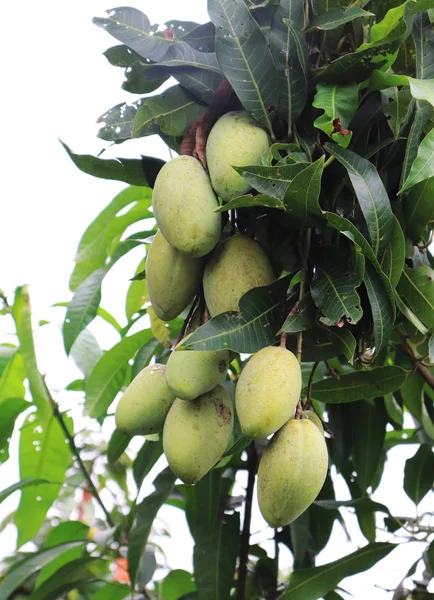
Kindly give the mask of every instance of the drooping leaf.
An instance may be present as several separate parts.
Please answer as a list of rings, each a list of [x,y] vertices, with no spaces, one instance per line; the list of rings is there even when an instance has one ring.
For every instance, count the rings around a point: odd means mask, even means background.
[[[395,139],[398,139],[402,127],[406,119],[412,99],[412,96],[408,88],[394,87],[386,88],[381,92],[382,98],[383,111],[389,126],[393,134]]]
[[[171,348],[170,329],[166,325],[166,323],[159,318],[156,314],[152,306],[147,306],[147,313],[149,317],[151,325],[151,330],[154,337],[166,348]]]
[[[112,463],[116,462],[127,448],[132,436],[115,429],[112,434],[108,444],[107,453],[108,462]]]
[[[413,24],[412,34],[414,42],[416,54],[416,77],[419,79],[429,79],[434,78],[434,62],[433,58],[434,52],[434,34],[432,24],[432,20],[427,12],[423,12],[420,14],[416,15]]]
[[[415,108],[414,118],[408,135],[400,182],[400,188],[408,176],[413,163],[417,155],[420,141],[422,137],[424,129],[427,123],[432,110],[431,106],[425,102],[420,102],[416,101]]]
[[[368,295],[371,308],[374,330],[375,349],[376,353],[387,343],[391,333],[394,321],[394,314],[391,308],[389,295],[383,280],[375,269],[371,262],[366,265],[364,281]]]
[[[404,489],[406,493],[417,506],[432,487],[434,479],[434,455],[429,444],[421,444],[414,456],[406,461],[404,473]]]
[[[264,206],[281,210],[286,210],[286,204],[281,200],[272,196],[261,194],[255,195],[251,194],[247,194],[232,199],[228,202],[217,208],[214,212],[225,212],[237,208],[247,207]]]
[[[326,332],[334,347],[338,350],[339,354],[341,354],[352,364],[357,344],[357,342],[355,338],[352,334],[350,330],[344,327],[327,327]]]
[[[314,126],[323,131],[339,145],[345,148],[349,145],[352,135],[348,128],[350,123],[356,112],[358,105],[358,85],[354,84],[342,85],[317,84],[316,93],[312,105],[316,108],[323,110],[325,112],[314,121]],[[336,118],[340,120],[340,125],[345,132],[340,131],[340,127],[335,122]]]
[[[131,379],[135,378],[139,372],[149,364],[153,356],[161,354],[163,349],[161,343],[155,339],[151,339],[143,345],[137,353],[135,357],[134,362],[132,366]]]
[[[412,164],[410,171],[399,192],[401,194],[416,184],[434,176],[434,129],[432,129],[424,138],[421,142],[418,149],[416,158]]]
[[[283,200],[284,196],[289,184],[294,180],[296,176],[308,167],[310,163],[298,163],[275,166],[253,165],[233,168],[245,179],[249,182],[254,189],[262,194],[271,196]]]
[[[357,273],[352,271],[347,258],[339,248],[331,246],[323,246],[316,261],[316,275],[311,284],[311,294],[316,305],[325,317],[334,324],[338,324],[343,318],[354,324],[358,322],[362,316],[360,298],[355,289],[361,284],[361,279]]]
[[[393,392],[402,386],[408,374],[398,366],[386,366],[384,367],[378,367],[370,370],[356,371],[341,375],[339,379],[329,378],[316,382],[312,386],[312,395],[315,399],[329,403],[340,403],[351,402],[362,399],[371,399]]]
[[[222,76],[221,70],[215,52],[201,52],[196,50],[186,43],[179,39],[178,42],[172,45],[168,50],[163,59],[158,62],[159,65],[172,68],[181,67],[180,72],[184,70],[185,67],[193,67],[201,70],[205,70],[217,76]]]
[[[194,582],[192,574],[184,570],[177,569],[168,573],[161,585],[162,597],[166,600],[178,600],[184,596],[197,590]]]
[[[93,369],[101,357],[103,353],[95,337],[88,329],[84,329],[79,335],[72,346],[70,353],[76,364],[83,374],[85,378],[88,378]]]
[[[216,53],[219,64],[245,109],[252,114],[255,119],[264,124],[271,134],[272,128],[268,111],[272,107],[276,106],[279,91],[276,69],[267,42],[255,20],[242,0],[208,0],[208,13],[216,28]]]
[[[17,417],[31,405],[23,398],[18,398],[10,397],[0,402],[0,464],[6,462],[9,457],[9,441],[12,435]]]
[[[373,16],[373,13],[364,10],[356,6],[351,7],[347,7],[342,10],[338,10],[334,9],[319,15],[312,19],[305,31],[306,32],[316,29],[325,30],[325,31],[334,29],[339,27],[358,18]]]
[[[398,290],[406,299],[410,307],[428,328],[434,328],[434,271],[427,265],[422,265],[416,268],[405,268],[398,285]]]
[[[145,98],[141,98],[131,103],[124,102],[114,106],[106,111],[97,119],[97,123],[101,125],[97,135],[100,138],[106,141],[117,142],[121,142],[131,138],[135,115],[145,100]]]
[[[44,479],[26,478],[28,479],[22,479],[18,482],[10,486],[1,492],[0,493],[0,503],[2,502],[12,494],[17,491],[24,489],[25,487],[37,485],[42,484],[50,484],[50,482]]]
[[[136,484],[139,490],[143,481],[162,454],[163,450],[161,442],[152,442],[147,439],[139,451],[133,463],[133,475]]]
[[[295,600],[299,598],[303,598],[303,600],[315,600],[323,596],[335,588],[341,580],[347,577],[367,570],[371,568],[392,551],[396,547],[392,544],[382,542],[370,544],[340,559],[322,566],[296,571],[291,574],[288,588],[279,598],[279,600]]]
[[[367,496],[362,496],[364,497],[347,500],[340,501],[334,500],[316,500],[314,504],[324,509],[329,510],[336,510],[337,508],[346,507],[350,508],[355,507],[373,512],[383,512],[390,515],[390,511],[386,505],[376,502],[372,500]]]
[[[94,594],[90,598],[90,600],[122,600],[130,594],[130,586],[126,585],[123,585],[119,583],[112,582],[108,583],[102,587]]]
[[[208,23],[201,24],[191,30],[186,34],[182,36],[183,41],[187,42],[191,47],[202,52],[215,52],[215,25],[211,22],[206,22]]]
[[[20,352],[16,352],[9,361],[0,378],[0,404],[10,398],[23,398],[25,393],[24,380],[26,376],[26,372],[24,366],[23,357]]]
[[[405,259],[405,238],[398,219],[394,216],[394,233],[389,242],[381,259],[381,266],[383,271],[387,276],[390,281],[392,288],[396,288],[403,271]]]
[[[364,215],[370,236],[374,252],[377,256],[381,256],[393,234],[394,228],[394,219],[389,198],[383,183],[376,169],[372,163],[349,150],[326,144],[326,148],[347,170],[361,209]]]
[[[133,317],[144,305],[148,300],[147,286],[145,278],[137,279],[133,278],[128,288],[125,301],[125,313],[129,321],[131,321]],[[145,271],[146,259],[145,256],[139,263],[135,271],[135,276]]]
[[[134,584],[141,557],[145,550],[149,534],[151,530],[152,524],[160,508],[168,498],[176,479],[175,475],[167,468],[158,475],[154,482],[155,490],[138,505],[136,513],[136,519],[130,534],[130,541],[128,551],[128,569],[132,583]]]
[[[413,186],[409,192],[408,196],[403,199],[403,209],[405,217],[406,232],[410,235],[412,240],[416,243],[421,240],[427,229],[434,220],[434,204],[433,200],[434,194],[434,176]]]
[[[300,303],[294,307],[286,319],[282,327],[281,331],[289,333],[294,333],[308,329],[314,325],[316,313],[315,306],[310,293],[307,293],[302,299]]]
[[[276,342],[276,336],[283,320],[282,310],[285,303],[284,295],[289,283],[290,278],[286,277],[279,280],[270,286],[251,290],[244,295],[239,302],[240,312],[224,313],[213,318],[196,330],[183,345],[185,349],[204,350],[230,349],[236,352],[253,353],[266,346]]]
[[[176,81],[199,101],[210,105],[219,85],[224,80],[219,68],[217,73],[212,70],[184,66],[182,67],[169,67],[169,71]]]
[[[297,174],[289,184],[285,192],[284,200],[287,212],[295,219],[300,226],[305,227],[315,227],[323,225],[324,216],[318,202],[321,189],[321,183],[324,166],[324,156],[323,156]]]

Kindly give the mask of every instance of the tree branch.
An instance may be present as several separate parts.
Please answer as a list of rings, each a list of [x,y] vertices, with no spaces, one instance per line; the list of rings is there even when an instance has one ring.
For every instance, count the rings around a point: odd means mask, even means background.
[[[434,376],[427,367],[422,364],[414,355],[406,341],[403,346],[404,351],[411,359],[415,367],[419,372],[425,380],[428,385],[434,390]]]
[[[245,510],[243,529],[241,535],[241,541],[239,557],[237,595],[236,600],[245,600],[247,572],[247,566],[249,550],[250,534],[250,528],[252,508],[252,502],[254,485],[256,472],[257,456],[256,450],[253,442],[249,445],[248,456],[248,481],[246,493]]]

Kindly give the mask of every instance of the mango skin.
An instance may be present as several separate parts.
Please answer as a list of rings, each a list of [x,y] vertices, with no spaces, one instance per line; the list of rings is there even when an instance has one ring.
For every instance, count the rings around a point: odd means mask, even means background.
[[[226,114],[220,118],[212,128],[207,141],[206,150],[207,163],[213,188],[223,201],[228,201],[247,192],[253,187],[231,167],[236,166],[246,166],[256,164],[261,164],[261,157],[268,149],[270,145],[268,134],[261,128],[246,111],[233,111]]]
[[[224,387],[219,384],[212,390],[190,402],[186,402],[180,399],[176,399],[168,413],[163,431],[163,448],[170,467],[175,475],[187,484],[193,484],[200,480],[220,459],[225,451],[231,437],[233,429],[233,407],[228,393]]]
[[[281,527],[289,524],[302,514],[313,502],[319,494],[326,478],[328,466],[328,454],[325,440],[323,435],[315,424],[308,419],[290,419],[274,436],[262,455],[258,471],[258,502],[262,515],[271,527]]]
[[[124,433],[132,435],[147,435],[161,432],[168,412],[176,397],[168,389],[165,378],[166,365],[154,364],[146,367],[140,371],[124,392],[117,406],[115,414],[116,427]]]
[[[200,257],[209,253],[216,245],[220,237],[221,225],[221,214],[213,211],[219,206],[207,174],[198,160],[190,156],[179,156],[166,163],[159,172],[155,182],[152,198],[153,211],[158,225],[167,241],[176,249],[185,254],[196,257]]]
[[[239,300],[245,293],[254,288],[270,285],[275,279],[271,264],[265,252],[259,244],[248,236],[238,234],[229,238],[220,244],[213,253],[205,268],[203,284],[205,299],[209,312],[212,317],[227,311],[239,311]]]
[[[205,351],[183,350],[182,345],[173,351],[169,357],[167,364],[166,377],[166,382],[170,390],[177,398],[188,401],[196,399],[199,396],[211,390],[224,379],[229,365],[229,350],[211,351]]]
[[[303,410],[302,413],[302,418],[304,419],[308,419],[318,427],[319,431],[323,434],[324,434],[324,430],[323,425],[320,418],[319,417],[313,410]]]
[[[146,279],[148,295],[157,316],[164,321],[171,320],[180,314],[193,299],[200,288],[204,265],[202,259],[192,257],[182,253],[171,246],[159,230],[154,238],[148,251],[146,266]]]
[[[294,354],[285,348],[271,346],[262,349],[252,356],[242,371],[237,384],[235,395],[236,409],[242,430],[245,436],[255,439],[263,439],[280,429],[293,415],[300,396],[302,380],[300,366]]]

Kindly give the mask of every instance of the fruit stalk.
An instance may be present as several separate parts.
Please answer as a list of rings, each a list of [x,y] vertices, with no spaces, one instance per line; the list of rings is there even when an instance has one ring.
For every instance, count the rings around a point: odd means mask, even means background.
[[[309,227],[306,231],[304,248],[303,246],[302,251],[302,268],[300,282],[300,287],[299,294],[298,303],[300,303],[304,296],[306,287],[307,280],[308,260],[310,248],[311,238],[311,230]],[[296,357],[300,364],[301,364],[302,351],[303,335],[301,331],[297,335]]]
[[[254,443],[253,441],[248,448],[248,459],[247,463],[248,475],[248,480],[246,493],[243,529],[241,535],[241,540],[239,558],[238,576],[237,593],[236,600],[245,600],[247,568],[249,550],[250,534],[250,528],[252,509],[252,500],[256,473],[257,455]]]

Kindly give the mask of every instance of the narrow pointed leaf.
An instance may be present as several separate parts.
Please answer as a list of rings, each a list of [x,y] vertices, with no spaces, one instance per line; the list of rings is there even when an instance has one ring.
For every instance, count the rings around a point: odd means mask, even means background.
[[[51,484],[51,482],[47,480],[43,479],[25,478],[27,479],[22,479],[18,482],[13,484],[0,492],[0,503],[1,503],[12,494],[17,491],[20,491],[26,487],[31,486],[43,484]],[[51,485],[57,485],[57,481],[56,483]]]
[[[316,161],[298,173],[290,183],[285,192],[284,201],[286,205],[286,209],[301,227],[317,227],[322,225],[324,220],[324,214],[319,205],[318,201],[321,189],[321,184],[324,165],[324,155]]]
[[[278,86],[276,69],[267,42],[255,20],[242,0],[208,0],[208,12],[216,28],[216,51],[219,64],[245,109],[272,133],[272,128],[268,111],[278,103]]]
[[[335,9],[319,15],[313,19],[305,30],[307,32],[316,29],[325,30],[325,31],[334,29],[339,27],[358,18],[373,16],[373,14],[355,6],[353,7],[348,7],[341,11]]]
[[[396,288],[403,272],[405,259],[405,238],[398,219],[394,216],[394,232],[386,248],[380,263],[383,271],[387,276],[391,284],[392,288]]]
[[[374,331],[375,349],[376,353],[386,344],[390,336],[394,322],[394,316],[388,293],[383,281],[371,263],[367,263],[366,267],[364,279],[371,307],[372,316],[374,327]]]
[[[133,476],[138,489],[140,488],[145,478],[163,453],[162,442],[154,442],[146,440],[137,454],[133,464]]]
[[[97,123],[102,124],[98,132],[97,136],[106,141],[121,142],[131,138],[132,134],[135,115],[146,99],[142,98],[132,103],[128,103],[124,102],[114,106],[105,112],[98,118]],[[158,128],[156,127],[154,132],[158,133]]]
[[[196,330],[183,345],[184,349],[205,350],[230,349],[236,352],[252,353],[276,342],[276,336],[283,321],[283,309],[285,302],[285,293],[291,277],[284,277],[270,286],[251,290],[240,299],[240,312],[224,313],[215,317]]]
[[[328,336],[332,342],[334,346],[339,352],[341,354],[352,364],[357,344],[356,340],[352,334],[349,329],[341,327],[327,327],[326,331]]]
[[[130,595],[130,586],[112,582],[113,583],[108,583],[102,587],[94,594],[90,596],[89,600],[122,600]]]
[[[218,75],[222,75],[220,67],[215,52],[201,52],[192,48],[189,44],[182,42],[178,42],[170,47],[162,60],[158,61],[158,65],[172,68],[175,67],[194,67],[202,70],[206,70]]]
[[[0,402],[0,464],[6,462],[9,458],[9,441],[14,430],[16,418],[31,405],[23,398],[18,398],[10,397]]]
[[[416,75],[418,79],[427,79],[434,78],[434,33],[431,19],[427,12],[423,12],[416,16],[413,22],[413,27],[412,32],[416,53]]]
[[[126,449],[131,441],[132,436],[115,429],[112,434],[108,444],[107,453],[107,458],[109,463],[113,463],[117,461]]]
[[[295,163],[290,164],[274,166],[253,165],[241,167],[233,167],[242,177],[248,181],[255,190],[262,194],[274,196],[276,198],[283,199],[288,186],[300,172],[309,167],[310,163]]]
[[[416,158],[412,164],[410,171],[399,192],[401,194],[418,183],[434,176],[434,129],[432,129],[424,138],[420,144],[418,149]]]
[[[15,353],[8,363],[1,375],[0,380],[0,404],[10,398],[24,398],[25,392],[24,381],[26,377],[26,373],[23,360],[23,355],[19,352],[15,352]]]
[[[403,201],[403,209],[405,217],[406,232],[410,235],[413,242],[418,243],[427,232],[427,229],[432,227],[434,219],[434,176],[413,186],[408,195]]]
[[[413,457],[407,460],[404,472],[404,489],[406,493],[417,506],[420,502],[431,489],[434,481],[434,455],[429,444],[422,444]]]
[[[281,329],[281,331],[289,333],[294,333],[307,330],[314,325],[316,313],[315,305],[313,301],[310,293],[307,293],[296,307],[291,312],[286,319]]]
[[[401,295],[405,297],[410,307],[425,325],[430,329],[434,329],[434,271],[426,264],[416,268],[405,268],[398,285],[398,290]]]
[[[103,354],[103,352],[94,336],[89,329],[84,329],[77,338],[72,346],[70,354],[77,366],[83,374],[86,379],[89,376],[96,364]]]
[[[347,130],[352,119],[356,112],[358,105],[358,87],[355,83],[346,85],[340,84],[341,85],[318,84],[316,88],[316,93],[312,105],[315,107],[324,111],[324,113],[314,121],[314,126],[323,131],[341,146],[345,148],[348,146],[351,140],[351,133],[340,133],[336,128],[334,123],[335,119],[339,119],[343,129]]]
[[[359,203],[365,218],[370,236],[374,253],[378,256],[383,253],[394,231],[394,220],[389,198],[383,183],[374,165],[367,160],[348,150],[326,143],[326,148],[347,170]]]
[[[272,196],[261,194],[256,195],[248,194],[234,198],[216,209],[215,212],[225,212],[236,208],[260,206],[265,206],[282,210],[286,210],[286,204],[281,200]]]
[[[384,89],[381,93],[382,98],[383,110],[385,116],[388,124],[396,140],[399,138],[401,129],[407,117],[412,100],[412,97],[409,88],[393,87]]]

